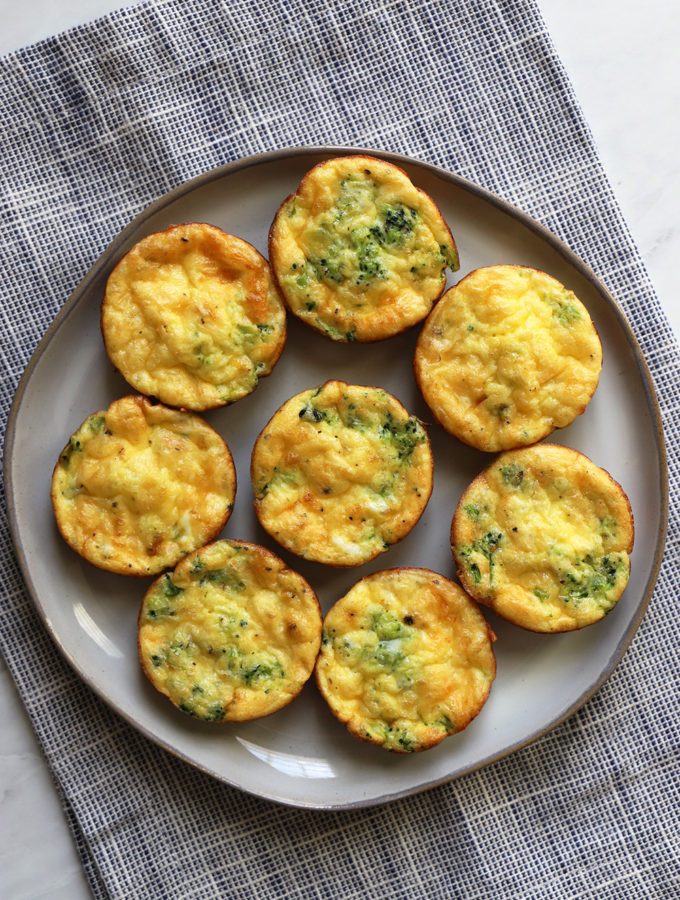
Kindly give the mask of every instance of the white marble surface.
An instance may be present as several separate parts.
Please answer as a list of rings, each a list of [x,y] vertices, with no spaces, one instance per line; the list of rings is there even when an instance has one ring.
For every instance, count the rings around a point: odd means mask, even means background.
[[[680,336],[680,294],[674,284],[676,254],[680,256],[680,230],[676,213],[680,206],[680,80],[677,46],[680,42],[680,8],[666,0],[649,0],[643,5],[610,0],[538,0],[558,52],[571,79],[629,227],[645,261],[662,304],[676,333]],[[5,665],[0,660],[0,707],[5,711],[3,727],[0,731],[0,896],[5,900],[82,900],[91,896],[63,812],[39,747]],[[21,0],[0,0],[0,55],[70,27],[86,22],[117,7],[111,0]]]

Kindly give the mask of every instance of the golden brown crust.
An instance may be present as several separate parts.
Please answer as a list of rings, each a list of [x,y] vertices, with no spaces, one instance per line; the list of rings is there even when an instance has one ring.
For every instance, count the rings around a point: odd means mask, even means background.
[[[358,738],[396,752],[420,751],[433,747],[449,735],[463,730],[477,716],[487,699],[497,668],[491,643],[496,639],[478,608],[457,584],[427,569],[401,567],[364,576],[325,616],[321,650],[315,671],[318,687],[334,715]]]
[[[258,436],[253,449],[251,471],[256,513],[262,526],[280,545],[306,559],[335,566],[353,566],[369,561],[410,532],[422,514],[432,492],[433,462],[427,432],[416,417],[410,416],[398,400],[382,389],[332,380],[317,388],[304,391],[284,403]]]
[[[138,619],[138,651],[142,668],[154,687],[183,712],[209,722],[247,721],[269,715],[294,701],[311,675],[320,647],[322,619],[317,596],[307,581],[268,549],[246,541],[222,540],[203,547],[183,559],[172,573],[165,573],[151,585],[143,600]]]
[[[616,604],[628,582],[635,527],[629,500],[620,485],[606,472],[576,450],[553,444],[540,444],[524,449],[504,452],[471,482],[459,501],[451,524],[451,545],[460,581],[472,596],[511,622],[529,630],[550,633],[575,630],[601,620]]]
[[[181,557],[217,536],[231,515],[236,489],[236,475],[230,450],[219,434],[195,414],[155,404],[140,396],[126,396],[88,417],[63,450],[53,472],[51,498],[59,531],[73,549],[98,568],[124,575],[151,576],[176,563]]]
[[[466,444],[489,453],[529,445],[549,435],[554,429],[568,425],[585,410],[597,386],[602,363],[602,346],[588,312],[576,296],[550,275],[528,267],[501,265],[475,269],[444,295],[428,317],[419,337],[414,358],[414,373],[426,403],[441,426]]]
[[[254,391],[259,379],[269,374],[278,360],[286,340],[285,310],[267,261],[252,245],[207,223],[188,223],[174,226],[141,239],[118,263],[109,276],[101,312],[101,327],[107,352],[115,367],[135,389],[172,406],[202,411],[232,403]]]
[[[397,166],[374,157],[354,155],[327,160],[313,167],[303,178],[296,192],[288,197],[278,209],[269,232],[269,257],[281,292],[290,311],[307,324],[334,340],[367,342],[389,338],[423,319],[445,287],[445,268],[458,269],[457,251],[451,232],[431,198],[413,185],[405,172]]]

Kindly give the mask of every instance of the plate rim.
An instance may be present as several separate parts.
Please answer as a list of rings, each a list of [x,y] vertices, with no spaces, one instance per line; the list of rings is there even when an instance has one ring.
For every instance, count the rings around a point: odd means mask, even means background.
[[[33,352],[17,386],[7,419],[3,455],[5,490],[9,528],[20,570],[33,605],[62,657],[96,696],[146,738],[194,768],[252,796],[292,808],[335,811],[379,806],[426,791],[476,771],[512,754],[551,732],[588,702],[609,678],[630,646],[648,607],[662,564],[667,535],[669,504],[668,465],[662,416],[651,373],[633,329],[616,299],[591,268],[560,238],[530,215],[491,191],[441,166],[397,152],[351,145],[300,145],[265,151],[234,160],[197,175],[158,198],[142,210],[108,244],[59,310]],[[133,233],[139,230],[147,220],[181,198],[212,182],[255,166],[298,157],[353,155],[373,155],[399,166],[413,166],[447,182],[500,210],[539,236],[585,278],[603,298],[622,330],[638,367],[656,439],[656,455],[659,463],[660,523],[651,569],[638,608],[595,682],[578,698],[549,722],[510,746],[450,773],[419,785],[372,798],[337,803],[295,800],[241,785],[195,760],[142,725],[93,684],[76,659],[63,645],[38,597],[20,538],[14,486],[13,462],[18,420],[25,392],[34,371],[56,332],[79,305],[89,287]]]

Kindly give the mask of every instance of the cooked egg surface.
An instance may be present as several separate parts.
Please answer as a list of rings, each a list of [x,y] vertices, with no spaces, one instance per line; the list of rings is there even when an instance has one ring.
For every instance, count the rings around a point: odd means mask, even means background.
[[[404,568],[383,571],[365,577],[331,608],[324,621],[322,645],[316,669],[317,682],[334,715],[357,737],[397,752],[421,751],[437,744],[447,736],[465,728],[485,704],[497,669],[492,648],[493,636],[476,604],[457,585],[437,574],[423,569]]]
[[[308,172],[295,192],[281,206],[270,229],[269,252],[272,267],[287,305],[297,317],[336,341],[372,341],[392,336],[424,318],[444,289],[446,268],[458,269],[458,257],[452,234],[431,198],[413,185],[406,173],[396,166],[371,157],[349,156],[325,161]]]
[[[442,297],[422,328],[415,354],[415,374],[426,402],[444,428],[464,442],[482,450],[492,452],[528,445],[571,423],[586,408],[597,386],[602,364],[601,344],[587,310],[574,294],[549,275],[531,268],[506,265],[476,269]]]
[[[250,244],[211,225],[192,223],[174,226],[144,238],[123,257],[109,277],[102,309],[102,330],[108,355],[117,369],[136,390],[171,405],[201,411],[234,402],[255,390],[259,378],[269,374],[279,357],[286,339],[285,310],[266,260]]]
[[[428,437],[420,421],[409,414],[397,399],[380,388],[349,385],[340,381],[330,381],[320,387],[300,393],[283,404],[260,434],[253,449],[251,468],[256,513],[263,527],[285,548],[306,559],[338,566],[358,565],[371,559],[408,534],[423,512],[432,490],[433,461]]]
[[[619,484],[582,454],[563,446],[540,444],[534,447],[506,452],[476,478],[462,495],[453,519],[451,535],[452,548],[461,582],[471,595],[517,625],[539,632],[558,632],[577,629],[601,620],[614,606],[628,583],[634,534],[633,519],[629,501]]]
[[[317,596],[303,577],[285,566],[282,560],[263,547],[239,541],[217,541],[184,558],[172,573],[165,573],[151,586],[143,601],[139,617],[138,640],[140,659],[144,670],[154,686],[184,712],[207,721],[242,721],[268,715],[294,700],[313,671],[320,645],[322,619]]]
[[[59,530],[71,547],[94,565],[117,573],[142,576],[156,574],[217,535],[229,517],[235,496],[236,478],[231,454],[223,439],[197,415],[153,404],[140,396],[127,396],[89,417],[70,439],[59,458],[53,474],[51,496]]]

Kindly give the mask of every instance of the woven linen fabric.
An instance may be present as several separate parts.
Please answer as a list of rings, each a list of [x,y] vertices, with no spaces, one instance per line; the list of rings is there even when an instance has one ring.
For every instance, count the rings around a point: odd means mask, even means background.
[[[450,783],[389,805],[332,813],[286,808],[241,793],[173,758],[120,719],[75,676],[54,647],[27,595],[12,548],[4,506],[0,526],[3,569],[0,621],[2,647],[54,777],[96,898],[490,898],[666,898],[680,894],[678,763],[678,470],[678,352],[594,151],[593,142],[536,8],[526,0],[358,0],[326,5],[307,0],[161,0],[115,14],[12,55],[0,61],[0,206],[3,230],[0,400],[3,430],[16,386],[41,336],[88,269],[116,234],[149,203],[200,172],[256,152],[301,144],[356,145],[396,151],[443,166],[501,195],[552,229],[591,266],[622,304],[652,370],[664,419],[670,464],[671,539],[655,595],[630,649],[610,679],[584,707],[554,731],[499,762]]]

